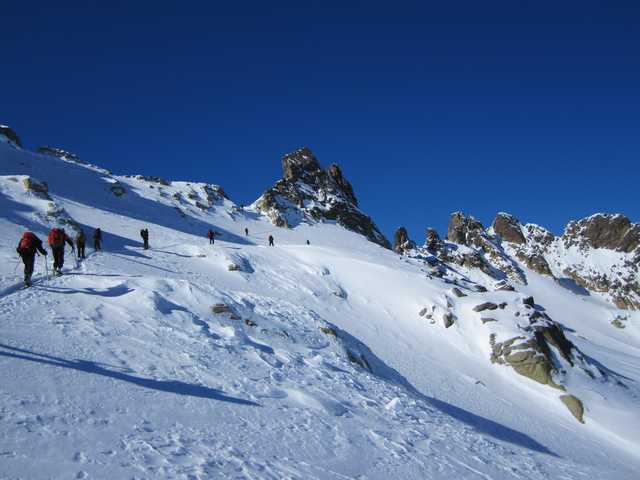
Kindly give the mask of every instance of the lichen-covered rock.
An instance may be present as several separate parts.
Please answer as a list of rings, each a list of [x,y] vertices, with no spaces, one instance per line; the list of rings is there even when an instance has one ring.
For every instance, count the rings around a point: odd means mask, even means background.
[[[251,207],[264,214],[278,227],[293,227],[303,221],[311,222],[334,221],[345,228],[365,236],[369,240],[386,248],[391,248],[390,244],[371,219],[360,210],[351,185],[346,179],[338,165],[332,164],[326,169],[322,169],[317,159],[310,149],[305,147],[284,156],[282,160],[283,178],[261,196]]]
[[[326,335],[336,338],[338,337],[338,335],[335,329],[330,327],[326,327],[324,326],[319,328],[321,332],[325,334]]]
[[[19,137],[11,127],[4,125],[0,125],[0,141],[4,141],[18,147],[22,148],[22,144]]]
[[[568,409],[571,413],[579,422],[584,423],[584,407],[582,401],[573,395],[563,395],[559,398]]]
[[[228,271],[239,271],[241,270],[240,266],[234,263],[232,263],[227,266]]]
[[[496,215],[496,216],[493,222],[492,227],[496,235],[498,235],[505,241],[517,244],[521,244],[525,243],[525,239],[520,222],[513,216],[507,213],[501,212]]]
[[[38,180],[32,177],[25,177],[23,180],[23,185],[25,190],[32,193],[41,198],[50,200],[48,193],[48,186],[46,182]]]

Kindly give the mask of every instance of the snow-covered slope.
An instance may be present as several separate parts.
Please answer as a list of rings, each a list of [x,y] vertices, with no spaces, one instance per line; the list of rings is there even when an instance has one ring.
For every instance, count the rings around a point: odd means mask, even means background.
[[[638,311],[621,311],[604,298],[567,287],[548,275],[539,274],[500,250],[527,282],[514,283],[516,291],[503,290],[498,280],[470,263],[444,262],[424,248],[402,257],[335,223],[300,220],[294,229],[279,228],[256,210],[239,208],[215,185],[166,181],[152,177],[121,177],[91,165],[25,151],[0,142],[0,443],[0,478],[436,478],[636,478],[640,463],[640,422],[639,417],[640,335]],[[35,287],[21,290],[15,246],[26,228],[43,238],[54,223],[72,229],[102,227],[105,252],[92,253],[78,266],[67,255],[66,276],[45,280],[43,258],[37,259]],[[495,344],[523,336],[557,323],[573,347],[567,360],[553,344],[550,348],[553,387],[517,373],[508,362],[496,362]],[[577,421],[559,398],[572,394],[584,404],[584,424]],[[151,250],[142,250],[138,232],[149,228]],[[449,243],[450,261],[472,247]],[[212,247],[204,236],[209,228],[221,233]],[[624,314],[624,330],[611,326],[611,320]],[[474,308],[487,301],[498,308],[478,312]],[[276,247],[265,245],[268,234],[275,235]]]

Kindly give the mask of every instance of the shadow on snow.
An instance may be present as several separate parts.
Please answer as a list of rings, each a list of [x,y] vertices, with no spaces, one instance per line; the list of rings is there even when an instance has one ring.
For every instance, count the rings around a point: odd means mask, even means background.
[[[0,348],[10,351],[0,351],[0,356],[28,361],[76,370],[81,372],[93,374],[131,383],[138,386],[168,393],[214,400],[249,406],[261,406],[257,403],[249,400],[229,396],[219,390],[200,385],[192,384],[176,380],[158,380],[141,377],[120,371],[109,369],[99,363],[85,360],[67,360],[62,358],[13,347],[0,343]]]

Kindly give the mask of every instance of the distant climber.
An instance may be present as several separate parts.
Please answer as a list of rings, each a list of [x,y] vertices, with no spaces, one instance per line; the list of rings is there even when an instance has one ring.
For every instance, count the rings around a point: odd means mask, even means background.
[[[306,243],[308,245],[310,245],[310,242],[307,238]]]
[[[20,256],[24,264],[24,285],[28,287],[31,285],[31,278],[33,274],[36,251],[40,252],[42,255],[47,256],[47,251],[43,248],[41,240],[32,232],[25,232],[20,241],[16,250]]]
[[[248,228],[246,228],[244,229],[245,233],[245,236],[248,236],[249,235],[249,231]]]
[[[86,240],[85,235],[83,230],[80,230],[80,231],[76,238],[76,244],[78,259],[85,259],[85,246]]]
[[[53,269],[53,273],[58,276],[62,275],[62,270],[64,263],[65,243],[68,244],[74,251],[74,245],[71,239],[66,234],[64,229],[58,228],[52,228],[48,235],[48,243],[52,251],[54,259]]]
[[[102,234],[102,233],[100,228],[96,228],[93,235],[94,246],[94,250],[97,251],[101,250]]]
[[[145,228],[140,231],[140,236],[142,237],[145,251],[146,250],[149,249],[149,233],[148,229]]]
[[[268,238],[269,246],[274,246],[274,237],[271,235],[270,234]]]
[[[215,244],[215,237],[216,233],[212,230],[210,228],[207,234],[207,235],[210,241],[210,244]]]

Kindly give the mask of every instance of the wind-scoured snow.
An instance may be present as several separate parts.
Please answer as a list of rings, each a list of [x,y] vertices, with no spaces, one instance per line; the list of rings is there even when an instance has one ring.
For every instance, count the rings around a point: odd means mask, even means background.
[[[293,229],[278,228],[255,211],[238,207],[213,186],[192,182],[163,182],[114,175],[100,168],[23,151],[2,142],[0,152],[0,478],[54,478],[449,479],[577,479],[592,478],[635,479],[640,468],[640,314],[627,311],[626,329],[613,328],[610,321],[620,312],[611,303],[527,270],[528,283],[515,292],[463,290],[467,296],[458,299],[445,279],[430,278],[422,260],[400,256],[332,223],[302,223]],[[585,403],[585,424],[578,423],[559,399],[560,392],[490,362],[489,334],[518,335],[512,314],[532,294],[586,356],[591,373],[567,366],[566,387]],[[46,279],[43,257],[37,259],[34,287],[20,289],[22,267],[14,250],[23,231],[32,229],[43,241],[51,225],[85,229],[88,258],[77,265],[68,250],[64,277]],[[473,306],[485,301],[506,302],[507,308],[492,313],[497,322],[483,324]],[[457,323],[445,329],[437,313],[431,322],[418,313],[427,306],[437,312],[454,311]],[[26,175],[48,184],[48,200],[23,187]],[[459,278],[490,285],[480,272],[458,269]],[[94,227],[103,229],[103,252],[93,252],[91,238]],[[151,250],[143,250],[138,231],[149,228]],[[219,233],[213,246],[205,236],[210,228]],[[267,236],[274,235],[276,247],[267,247]],[[596,262],[606,268],[606,257]]]

